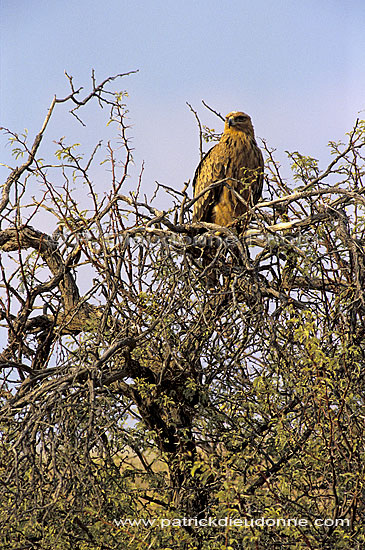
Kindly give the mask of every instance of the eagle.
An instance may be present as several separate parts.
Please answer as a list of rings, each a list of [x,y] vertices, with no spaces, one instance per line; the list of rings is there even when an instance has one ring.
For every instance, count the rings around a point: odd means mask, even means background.
[[[193,181],[194,198],[199,197],[194,204],[193,215],[193,222],[208,222],[223,226],[227,226],[246,212],[248,204],[256,204],[260,198],[263,184],[263,155],[255,140],[254,130],[250,116],[242,111],[233,111],[226,116],[224,131],[219,142],[213,147],[208,152],[202,159],[196,170]],[[204,190],[212,184],[223,180],[222,183],[201,195]]]

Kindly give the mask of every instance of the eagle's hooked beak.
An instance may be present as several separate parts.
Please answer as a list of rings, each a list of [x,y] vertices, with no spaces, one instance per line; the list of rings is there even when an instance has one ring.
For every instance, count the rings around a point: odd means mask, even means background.
[[[229,127],[234,126],[234,118],[232,117],[231,116],[228,120],[228,127],[231,128]]]

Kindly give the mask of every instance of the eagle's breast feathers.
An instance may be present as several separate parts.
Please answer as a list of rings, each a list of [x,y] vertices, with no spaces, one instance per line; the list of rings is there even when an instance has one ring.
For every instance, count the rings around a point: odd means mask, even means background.
[[[259,199],[261,195],[263,180],[263,159],[261,151],[257,145],[250,117],[243,112],[233,112],[226,116],[225,130],[220,140],[203,158],[197,168],[193,181],[194,197],[198,196],[208,187],[216,182],[224,181],[205,193],[194,203],[193,222],[202,221],[211,222],[225,227],[247,211],[247,203],[255,204]]]

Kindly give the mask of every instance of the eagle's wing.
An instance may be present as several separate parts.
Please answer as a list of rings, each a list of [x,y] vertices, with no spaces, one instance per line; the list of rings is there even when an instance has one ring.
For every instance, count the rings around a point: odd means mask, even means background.
[[[205,189],[215,182],[225,178],[227,170],[227,159],[226,148],[219,142],[207,152],[200,162],[196,170],[193,181],[193,188],[194,196],[199,195]],[[202,195],[194,204],[193,218],[193,222],[202,221],[209,221],[211,216],[212,210],[217,203],[223,187],[219,185]]]
[[[256,180],[252,186],[252,203],[255,204],[258,202],[261,197],[263,187],[264,175],[264,160],[263,155],[261,150],[257,144],[255,139],[252,138],[253,143],[252,144],[252,148],[255,158],[258,174]]]

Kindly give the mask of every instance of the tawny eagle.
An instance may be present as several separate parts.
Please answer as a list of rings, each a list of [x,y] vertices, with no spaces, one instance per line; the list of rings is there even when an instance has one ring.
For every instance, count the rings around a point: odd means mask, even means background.
[[[201,196],[194,204],[193,217],[193,222],[201,221],[214,223],[223,226],[227,226],[247,211],[247,204],[256,204],[261,196],[263,181],[263,157],[261,151],[256,142],[253,127],[250,116],[241,111],[233,111],[226,116],[224,131],[219,142],[212,148],[208,152],[202,159],[196,170],[193,182],[194,197],[200,195],[202,191],[214,183],[223,180],[221,185],[215,187]]]

